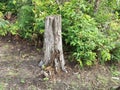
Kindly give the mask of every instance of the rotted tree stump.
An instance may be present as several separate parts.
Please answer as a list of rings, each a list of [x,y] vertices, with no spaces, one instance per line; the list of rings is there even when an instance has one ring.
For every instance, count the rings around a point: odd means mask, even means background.
[[[45,25],[44,40],[43,49],[44,55],[43,60],[40,61],[39,66],[45,65],[46,66],[50,65],[52,66],[54,65],[56,72],[61,69],[63,71],[67,72],[64,65],[65,65],[65,62],[63,53],[62,42],[61,27],[62,27],[61,24],[61,17],[60,15],[56,15],[54,16],[50,16],[46,17]]]

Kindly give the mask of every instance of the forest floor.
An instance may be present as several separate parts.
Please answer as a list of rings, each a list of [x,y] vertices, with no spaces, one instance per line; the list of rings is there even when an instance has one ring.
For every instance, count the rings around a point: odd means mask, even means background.
[[[96,65],[94,66],[81,69],[76,66],[73,66],[76,64],[66,64],[66,68],[68,72],[69,73],[61,72],[49,78],[42,78],[41,75],[41,70],[38,66],[38,64],[40,60],[42,57],[41,50],[40,48],[36,48],[28,43],[23,41],[12,41],[7,38],[0,38],[0,90],[115,90],[111,88],[113,88],[119,86],[120,86],[120,64],[118,65]],[[67,58],[66,61],[67,63]]]

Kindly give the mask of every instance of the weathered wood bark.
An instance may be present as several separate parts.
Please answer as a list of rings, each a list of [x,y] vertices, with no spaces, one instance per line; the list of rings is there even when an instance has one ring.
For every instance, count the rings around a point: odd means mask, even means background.
[[[44,53],[43,64],[42,61],[40,62],[39,66],[43,65],[41,64],[45,65],[49,65],[51,64],[55,65],[55,67],[56,71],[61,68],[62,70],[66,72],[66,70],[64,66],[65,64],[64,56],[63,54],[62,43],[61,28],[61,16],[59,15],[55,15],[57,16],[49,16],[46,18],[45,25],[44,39],[44,43],[43,47]]]

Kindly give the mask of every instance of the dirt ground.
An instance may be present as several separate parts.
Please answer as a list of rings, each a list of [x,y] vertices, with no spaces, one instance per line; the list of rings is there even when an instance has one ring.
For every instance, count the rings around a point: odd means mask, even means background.
[[[40,48],[36,48],[28,43],[23,41],[12,41],[8,39],[6,39],[0,38],[0,90],[116,90],[112,88],[115,88],[119,86],[120,86],[120,65],[97,65],[90,67],[89,67],[82,69],[78,68],[78,67],[71,64],[66,64],[66,66],[68,73],[61,72],[51,77],[47,78],[45,78],[41,77],[41,70],[38,66],[38,62],[39,62],[42,56],[41,52],[42,52]],[[67,58],[66,61],[67,63]]]

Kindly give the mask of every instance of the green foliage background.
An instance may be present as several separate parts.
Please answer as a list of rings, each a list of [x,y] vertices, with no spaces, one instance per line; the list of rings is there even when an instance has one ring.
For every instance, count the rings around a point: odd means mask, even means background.
[[[0,2],[0,18],[1,16],[0,23],[0,35],[6,35],[10,33],[14,35],[18,35],[24,38],[31,40],[35,39],[34,36],[36,36],[36,38],[43,36],[44,31],[45,19],[47,16],[60,14],[62,17],[62,25],[63,39],[64,45],[68,50],[68,51],[72,53],[70,60],[73,61],[78,62],[78,64],[82,67],[85,65],[90,66],[98,62],[103,64],[104,63],[111,60],[112,61],[119,62],[120,58],[120,7],[119,9],[120,3],[116,0],[101,0],[97,12],[94,12],[94,0],[91,3],[86,0],[72,0],[69,2],[65,2],[62,4],[58,4],[53,0],[5,0],[2,2]],[[6,20],[4,20],[4,14],[7,12],[11,12],[12,14],[17,16],[17,19],[15,23],[10,23]]]

